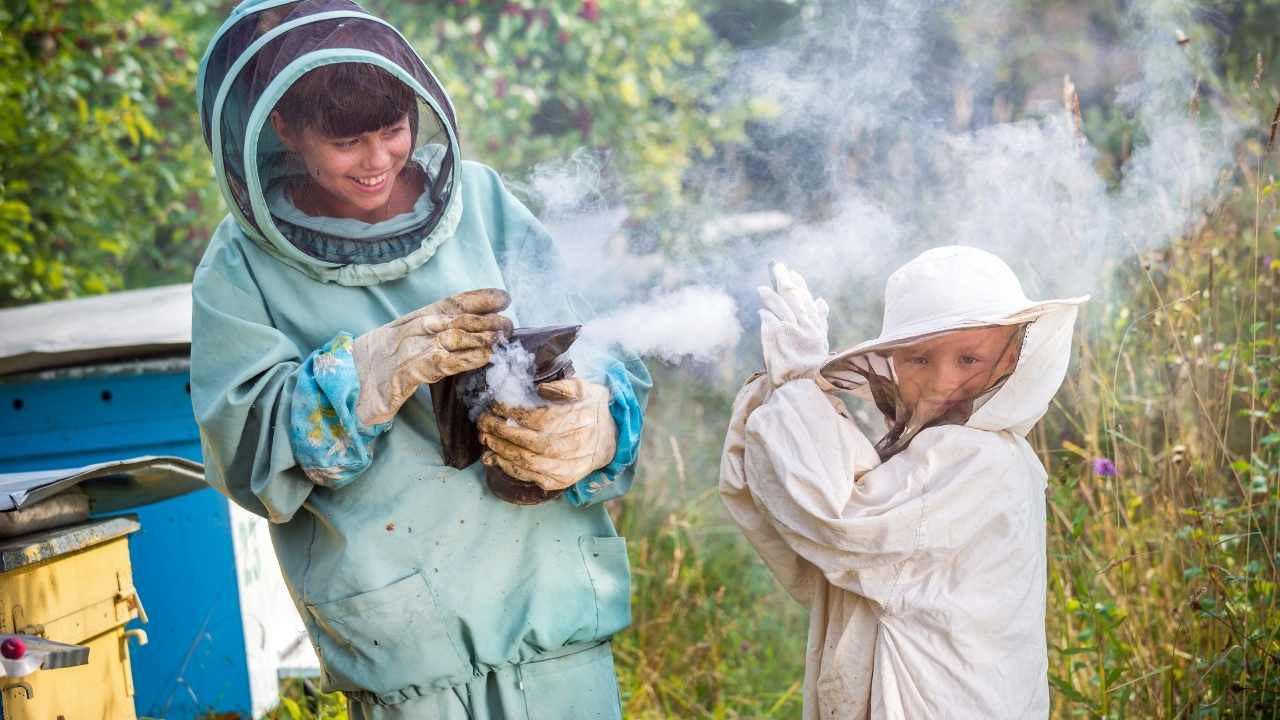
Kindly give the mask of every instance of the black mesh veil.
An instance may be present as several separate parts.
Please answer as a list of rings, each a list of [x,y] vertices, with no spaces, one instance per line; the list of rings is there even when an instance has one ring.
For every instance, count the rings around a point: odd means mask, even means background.
[[[823,378],[833,386],[872,401],[886,420],[888,432],[874,445],[883,462],[906,448],[914,437],[925,429],[942,425],[963,425],[990,398],[999,390],[1016,369],[1024,347],[1027,325],[1013,326],[998,355],[989,366],[975,371],[949,391],[946,397],[936,398],[922,387],[905,387],[914,380],[896,367],[897,363],[906,361],[911,352],[899,352],[926,342],[964,333],[965,329],[939,332],[861,354],[849,356],[828,365],[822,370]]]
[[[218,178],[229,206],[246,233],[273,240],[278,236],[315,257],[340,264],[351,261],[340,256],[323,257],[295,241],[293,227],[270,208],[265,196],[276,185],[306,172],[278,136],[268,118],[279,101],[305,74],[334,63],[354,62],[372,64],[413,89],[418,101],[410,114],[415,160],[412,171],[420,173],[426,211],[417,213],[408,227],[403,222],[390,230],[398,237],[392,252],[408,252],[437,226],[452,207],[456,188],[455,171],[459,153],[455,118],[449,98],[429,68],[395,29],[348,0],[304,0],[300,2],[253,0],[240,5],[215,37],[202,63],[198,92],[204,138],[213,155]],[[308,235],[330,232],[308,228]]]

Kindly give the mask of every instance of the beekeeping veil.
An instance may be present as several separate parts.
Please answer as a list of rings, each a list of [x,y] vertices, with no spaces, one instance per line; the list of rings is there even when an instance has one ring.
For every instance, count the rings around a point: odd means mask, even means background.
[[[236,8],[214,37],[200,65],[197,92],[205,141],[212,153],[219,186],[234,217],[244,232],[279,258],[318,279],[350,285],[367,285],[397,278],[426,261],[455,230],[462,211],[456,169],[460,153],[453,108],[440,82],[396,29],[346,0],[248,0]],[[411,186],[423,188],[411,210],[382,222],[366,223],[353,219],[312,217],[285,200],[306,183],[308,174],[299,157],[287,149],[269,119],[291,88],[310,72],[339,63],[358,63],[374,67],[413,90],[408,113],[413,139],[413,152],[402,173],[415,173]],[[362,98],[359,86],[352,97],[335,98],[351,106],[378,101],[377,97]]]
[[[928,250],[893,273],[886,284],[883,328],[880,336],[834,356],[820,371],[822,378],[833,386],[874,402],[887,421],[889,431],[875,446],[883,461],[905,448],[922,429],[954,423],[991,431],[1013,431],[1024,436],[1043,414],[1066,374],[1073,325],[1082,297],[1044,301],[1029,301],[1013,271],[996,256],[973,247],[949,246]],[[904,357],[903,347],[918,347],[971,329],[1009,327],[996,351],[1000,354],[979,366],[943,398],[933,396],[927,388],[905,388],[907,372],[894,363]]]

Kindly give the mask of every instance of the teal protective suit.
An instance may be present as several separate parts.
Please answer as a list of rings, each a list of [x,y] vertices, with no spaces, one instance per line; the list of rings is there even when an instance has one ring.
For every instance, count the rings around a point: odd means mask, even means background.
[[[583,321],[584,312],[561,286],[560,259],[547,232],[489,168],[459,159],[451,105],[429,70],[392,29],[347,1],[289,3],[255,0],[239,7],[215,37],[201,66],[200,101],[204,130],[232,214],[220,224],[195,274],[191,385],[209,482],[240,505],[269,519],[279,562],[322,664],[326,689],[347,691],[355,717],[618,717],[618,696],[607,640],[630,623],[627,551],[600,502],[623,494],[630,485],[649,377],[641,361],[612,349],[574,348],[578,375],[609,386],[619,437],[615,461],[555,501],[533,506],[508,505],[488,493],[479,463],[460,471],[444,464],[428,390],[423,386],[387,426],[359,427],[352,411],[359,388],[349,361],[349,339],[451,294],[483,287],[507,288],[514,300],[508,313],[519,327]],[[412,86],[443,129],[444,142],[421,148],[416,158],[438,178],[431,197],[391,221],[390,236],[379,237],[377,224],[351,230],[349,220],[311,218],[303,229],[272,188],[280,146],[265,115],[291,82],[316,64],[345,61],[376,63]],[[371,245],[373,260],[360,262],[361,244],[344,241],[344,231]],[[264,77],[257,53],[274,52],[274,69]],[[312,36],[290,49],[287,34],[306,30]],[[347,262],[332,260],[332,252],[347,252]]]

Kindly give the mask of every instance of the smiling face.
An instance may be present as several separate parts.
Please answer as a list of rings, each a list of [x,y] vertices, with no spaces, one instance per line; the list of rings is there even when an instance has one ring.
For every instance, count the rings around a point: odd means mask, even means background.
[[[404,172],[415,147],[423,115],[419,109],[417,94],[407,85],[380,67],[361,62],[327,64],[307,72],[290,87],[269,117],[277,136],[305,167],[306,177],[290,185],[289,194],[297,208],[308,215],[356,219],[372,223],[409,210],[422,190],[420,173]]]
[[[413,151],[413,136],[408,115],[385,127],[347,137],[333,137],[309,126],[298,127],[287,124],[278,113],[273,113],[272,120],[278,134],[289,149],[301,156],[308,173],[309,183],[303,191],[294,193],[292,198],[299,209],[308,214],[376,222],[406,210],[406,182],[400,177]]]
[[[952,332],[893,350],[891,356],[901,398],[905,406],[928,418],[939,417],[957,403],[976,398],[987,391],[1015,368],[1020,348],[1021,326],[994,326]]]

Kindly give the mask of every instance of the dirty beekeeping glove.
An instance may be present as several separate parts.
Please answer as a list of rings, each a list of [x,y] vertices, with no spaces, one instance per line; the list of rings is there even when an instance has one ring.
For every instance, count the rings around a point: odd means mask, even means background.
[[[534,483],[548,491],[569,487],[610,462],[616,451],[616,427],[609,410],[610,392],[605,386],[588,382],[578,377],[538,385],[538,395],[548,403],[539,407],[521,408],[496,403],[478,419],[481,441],[488,449],[482,459],[484,465],[498,467],[513,478]]]
[[[763,358],[771,383],[776,387],[790,380],[814,376],[828,357],[828,307],[824,299],[814,299],[803,278],[780,263],[772,263],[771,268],[773,287],[758,287],[763,307],[760,311]]]
[[[496,314],[510,305],[510,296],[503,289],[487,288],[460,293],[414,311],[354,339],[353,357],[360,384],[356,412],[361,422],[370,426],[388,422],[421,384],[435,382],[446,377],[482,367],[490,361],[494,343],[512,332],[511,320]]]

